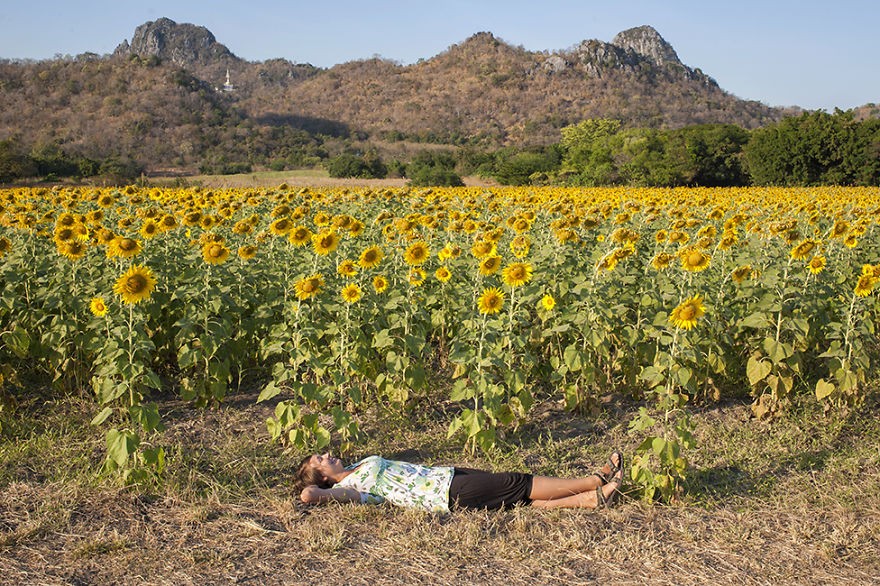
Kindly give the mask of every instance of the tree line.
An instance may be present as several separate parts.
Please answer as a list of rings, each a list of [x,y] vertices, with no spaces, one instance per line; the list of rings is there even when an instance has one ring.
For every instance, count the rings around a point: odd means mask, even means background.
[[[608,119],[592,119],[562,128],[560,142],[551,146],[519,151],[499,150],[491,164],[493,178],[504,184],[546,183],[591,186],[622,185],[667,187],[680,186],[746,186],[880,185],[880,119],[857,120],[851,111],[838,110],[830,114],[822,111],[810,112],[750,131],[734,125],[699,125],[670,130],[647,128],[622,129],[620,121]]]
[[[490,177],[505,185],[540,185],[605,186],[622,185],[663,187],[686,186],[747,186],[880,185],[880,118],[857,120],[853,112],[837,110],[833,113],[809,112],[752,131],[732,124],[694,125],[676,129],[626,128],[616,119],[590,119],[562,128],[559,143],[532,147],[506,147],[491,152],[474,146],[416,152],[406,160],[383,160],[366,135],[355,142],[341,138],[342,150],[331,156],[323,146],[328,137],[299,130],[284,133],[283,128],[273,128],[274,135],[244,130],[235,145],[247,147],[247,154],[227,155],[220,144],[202,158],[201,173],[251,172],[251,163],[275,169],[321,165],[334,177],[382,178],[388,176],[407,177],[413,185],[462,185],[461,175]],[[126,156],[112,156],[101,160],[71,153],[54,144],[26,148],[18,139],[0,140],[0,184],[31,177],[53,180],[68,177],[130,182],[144,172],[144,165]]]
[[[821,111],[805,113],[756,130],[749,130],[730,124],[695,125],[677,129],[623,128],[621,121],[610,119],[591,119],[561,128],[561,141],[552,145],[527,148],[507,147],[489,153],[465,146],[454,151],[417,155],[408,165],[397,160],[387,166],[374,152],[363,155],[346,153],[330,159],[329,170],[333,176],[384,177],[392,168],[400,176],[410,177],[414,185],[425,185],[438,180],[445,185],[457,184],[462,174],[490,177],[505,185],[537,185],[608,186],[621,185],[663,187],[688,186],[748,186],[880,185],[880,119],[856,120],[853,112],[838,110],[831,114]],[[426,161],[433,173],[425,174]]]

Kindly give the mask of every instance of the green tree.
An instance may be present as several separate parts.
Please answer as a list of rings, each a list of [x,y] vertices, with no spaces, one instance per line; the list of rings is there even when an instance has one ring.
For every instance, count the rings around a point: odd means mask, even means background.
[[[0,142],[0,183],[7,183],[19,179],[27,177],[31,177],[37,174],[37,166],[29,156],[23,152],[23,150],[16,140],[7,139]]]
[[[330,176],[341,178],[347,177],[364,178],[384,178],[387,174],[387,169],[380,158],[373,150],[363,155],[358,155],[350,153],[343,153],[328,160],[327,165],[327,169]]]
[[[537,174],[545,174],[558,169],[561,161],[560,151],[551,147],[540,151],[524,151],[511,153],[503,150],[496,153],[497,162],[493,176],[499,183],[506,185],[527,185],[531,183],[531,178]]]
[[[416,155],[406,168],[406,174],[410,184],[416,186],[463,186],[464,184],[461,178],[455,171],[455,160],[449,152],[436,152],[422,151]]]
[[[561,129],[562,138],[561,143],[563,152],[562,171],[570,175],[574,182],[585,185],[605,185],[619,182],[620,178],[614,155],[620,144],[618,135],[621,124],[619,120],[601,119],[587,119],[575,125],[567,126]]]
[[[851,185],[876,185],[880,179],[878,156],[880,138],[876,121],[856,122],[853,113],[837,110],[832,115],[822,111],[806,113],[798,117],[787,118],[772,126],[754,131],[744,149],[748,171],[754,183],[760,185],[817,185],[828,184]]]

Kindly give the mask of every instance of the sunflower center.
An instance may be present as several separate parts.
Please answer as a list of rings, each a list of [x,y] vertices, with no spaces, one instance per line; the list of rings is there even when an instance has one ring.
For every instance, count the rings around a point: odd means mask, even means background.
[[[127,278],[125,285],[125,291],[130,294],[137,294],[145,290],[147,286],[147,280],[143,275],[135,274]]]
[[[130,251],[136,249],[136,243],[133,239],[123,238],[119,243],[119,248],[124,251]]]
[[[693,305],[687,305],[681,309],[680,318],[684,320],[690,320],[696,315],[696,310]]]
[[[701,264],[703,257],[701,252],[695,251],[691,251],[687,256],[687,263],[691,266],[696,266]]]

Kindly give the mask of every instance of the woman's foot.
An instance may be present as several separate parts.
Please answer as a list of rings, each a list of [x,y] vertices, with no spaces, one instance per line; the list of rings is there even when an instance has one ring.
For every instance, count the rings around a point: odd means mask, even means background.
[[[604,466],[608,468],[610,476],[606,484],[596,489],[595,493],[596,509],[613,506],[617,502],[623,482],[623,475],[624,463],[622,454],[616,449],[609,458],[609,462]]]
[[[614,450],[609,457],[605,465],[603,465],[601,469],[594,473],[593,475],[601,480],[603,485],[610,482],[618,470],[622,469],[622,464],[623,460],[622,455],[618,450]]]

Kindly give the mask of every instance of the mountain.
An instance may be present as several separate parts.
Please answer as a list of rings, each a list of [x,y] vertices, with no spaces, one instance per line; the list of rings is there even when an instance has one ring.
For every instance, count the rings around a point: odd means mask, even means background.
[[[143,57],[152,56],[162,60],[167,60],[183,67],[195,65],[210,65],[219,62],[235,64],[241,62],[227,47],[217,41],[214,35],[204,27],[188,24],[179,24],[166,17],[137,26],[130,44],[126,40],[117,47],[114,54],[125,56],[133,54]]]
[[[310,156],[322,156],[312,133],[343,139],[352,135],[386,146],[408,141],[479,145],[487,149],[505,145],[541,145],[559,141],[559,128],[589,118],[618,118],[625,126],[678,127],[702,123],[732,123],[751,129],[780,119],[787,112],[757,102],[741,100],[721,89],[711,77],[682,63],[671,45],[652,27],[642,26],[618,33],[610,43],[587,39],[574,47],[552,52],[534,52],[510,45],[489,32],[480,32],[432,57],[408,66],[377,58],[348,62],[325,69],[281,59],[251,63],[236,56],[206,28],[162,18],[137,27],[130,41],[123,41],[110,56],[87,55],[41,62],[0,61],[0,140],[14,138],[26,145],[59,145],[90,157],[120,153],[140,159],[150,168],[170,165],[191,168],[207,157],[264,161],[276,154],[280,139],[288,150],[306,149]],[[233,88],[223,90],[228,70]]]
[[[781,118],[783,112],[756,102],[741,100],[722,90],[712,78],[681,63],[673,47],[650,25],[621,32],[609,43],[589,39],[570,49],[550,53],[532,52],[508,44],[488,32],[480,32],[434,57],[406,67],[383,59],[355,61],[321,69],[285,62],[247,63],[236,57],[206,29],[162,19],[138,27],[130,45],[123,43],[115,53],[169,60],[192,71],[197,77],[219,84],[228,68],[237,87],[235,104],[253,116],[282,121],[287,116],[335,121],[370,134],[449,142],[475,139],[494,144],[537,144],[557,141],[560,127],[591,117],[617,118],[629,125],[676,127],[699,123],[735,123],[750,129]]]

